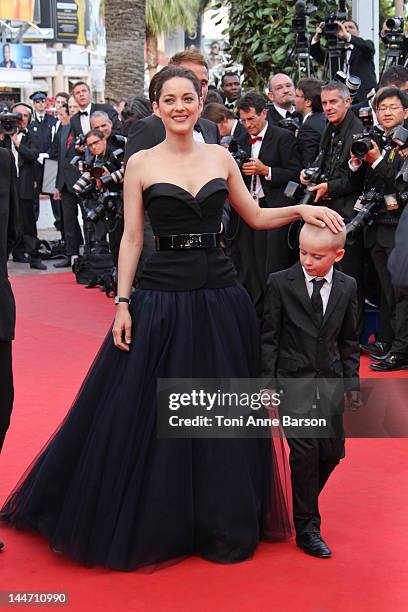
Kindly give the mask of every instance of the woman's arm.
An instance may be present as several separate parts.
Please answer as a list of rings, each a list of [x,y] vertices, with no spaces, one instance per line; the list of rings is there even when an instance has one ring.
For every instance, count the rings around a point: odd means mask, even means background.
[[[118,265],[118,297],[130,297],[132,285],[143,244],[144,210],[143,206],[141,177],[143,174],[141,161],[144,156],[143,151],[134,155],[129,159],[126,169],[124,181],[124,230],[120,245]],[[114,344],[122,350],[129,351],[129,345],[131,341],[131,320],[127,303],[121,302],[116,307],[117,311],[113,328]]]
[[[229,200],[231,204],[248,225],[255,229],[270,229],[280,227],[298,219],[303,218],[306,222],[323,227],[327,226],[332,231],[336,233],[343,230],[344,224],[340,215],[334,211],[326,207],[302,205],[297,205],[275,208],[260,208],[259,206],[249,193],[236,163],[229,153],[224,149],[221,153],[224,157],[223,161],[227,167],[228,178]]]

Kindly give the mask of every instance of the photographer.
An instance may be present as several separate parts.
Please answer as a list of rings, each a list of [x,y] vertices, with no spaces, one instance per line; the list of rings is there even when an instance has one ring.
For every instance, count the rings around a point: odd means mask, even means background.
[[[326,127],[326,118],[322,111],[321,96],[321,81],[313,78],[304,78],[299,80],[295,92],[295,99],[296,111],[303,116],[303,120],[298,132],[297,137],[299,149],[301,155],[303,167],[307,167],[314,161],[318,154],[320,149],[320,141],[323,133]]]
[[[343,22],[337,20],[332,23],[337,25],[337,38],[339,42],[344,44],[340,51],[340,59],[336,56],[330,58],[330,51],[322,49],[320,42],[320,38],[325,31],[325,21],[318,24],[310,46],[310,52],[315,61],[322,65],[327,64],[329,58],[332,63],[330,73],[333,77],[338,70],[341,70],[348,75],[353,75],[361,78],[361,86],[356,96],[355,103],[366,99],[368,93],[377,86],[374,63],[375,48],[372,41],[362,39],[359,32],[358,24],[352,20],[346,20]]]
[[[42,263],[38,250],[38,242],[36,222],[34,212],[35,184],[35,166],[39,151],[39,146],[35,134],[28,129],[32,114],[31,107],[22,103],[18,103],[11,108],[13,113],[18,113],[21,117],[15,121],[15,131],[10,134],[0,133],[0,146],[8,149],[13,153],[17,174],[17,181],[19,200],[19,207],[23,237],[13,250],[13,260],[22,263],[29,263],[31,269],[44,270],[48,268]],[[27,260],[24,253],[29,255]]]
[[[85,135],[85,144],[91,156],[89,163],[91,167],[90,171],[85,172],[82,177],[87,176],[86,180],[88,184],[86,188],[88,195],[84,200],[86,217],[94,223],[95,253],[105,253],[110,251],[117,266],[120,241],[123,231],[123,215],[121,210],[123,173],[118,176],[116,181],[110,180],[107,186],[102,179],[109,176],[112,170],[111,165],[112,153],[108,148],[108,143],[102,131],[97,129],[92,129]],[[118,207],[110,211],[110,216],[114,218],[114,226],[109,229],[104,218],[106,209],[97,198],[105,192],[117,195]],[[109,248],[106,240],[106,234],[109,230]],[[97,179],[94,174],[101,175]],[[118,163],[115,162],[115,169]]]
[[[107,113],[103,111],[98,110],[92,113],[90,120],[91,129],[99,129],[103,134],[107,143],[107,150],[106,155],[108,156],[115,150],[119,148],[124,148],[126,141],[124,137],[119,134],[113,132],[113,125]]]
[[[351,100],[348,88],[342,82],[332,81],[322,87],[321,97],[323,110],[328,122],[320,144],[322,155],[320,174],[326,179],[309,189],[316,194],[315,202],[323,202],[327,206],[339,212],[347,223],[354,215],[354,204],[362,190],[364,173],[361,169],[354,173],[350,173],[348,164],[353,135],[362,133],[363,127],[361,122],[350,109]],[[364,304],[363,281],[363,243],[362,234],[360,230],[354,238],[353,245],[348,241],[344,258],[341,263],[342,271],[354,277],[357,281],[359,304],[358,332],[363,333],[363,308]],[[307,186],[305,178],[302,171],[301,182]]]
[[[408,55],[408,38],[405,32],[404,33],[405,26],[403,17],[392,17],[385,20],[380,33],[380,37],[385,46],[389,49],[396,52],[397,58],[396,64],[404,65]]]
[[[372,147],[362,159],[351,156],[350,167],[354,170],[361,166],[363,162],[369,166],[364,187],[365,194],[372,188],[378,196],[377,203],[372,215],[372,223],[365,228],[365,243],[368,248],[379,279],[383,299],[381,303],[381,319],[390,321],[393,333],[391,338],[381,337],[374,347],[371,358],[379,362],[370,366],[373,371],[391,371],[408,368],[408,297],[395,290],[387,266],[388,259],[395,244],[395,234],[401,214],[402,206],[398,204],[396,196],[395,178],[402,165],[402,160],[395,150],[392,141],[396,128],[403,125],[408,116],[408,95],[393,87],[384,89],[378,95],[376,101],[377,116],[380,124],[384,131],[384,137],[371,140]]]

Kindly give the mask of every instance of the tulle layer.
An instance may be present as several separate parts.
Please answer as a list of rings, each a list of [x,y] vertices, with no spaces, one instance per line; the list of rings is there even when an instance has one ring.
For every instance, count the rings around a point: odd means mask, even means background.
[[[229,439],[158,439],[156,435],[156,378],[219,377],[255,377],[259,368],[259,329],[253,307],[245,291],[238,284],[227,288],[177,292],[138,290],[131,304],[133,327],[130,354],[115,349],[109,332],[65,420],[24,475],[2,509],[1,520],[23,529],[31,528],[46,536],[52,548],[89,566],[100,565],[122,570],[151,566],[195,554],[214,561],[231,563],[250,557],[262,537],[270,540],[288,537],[290,531],[284,483],[279,478],[278,464],[284,460],[281,440]]]

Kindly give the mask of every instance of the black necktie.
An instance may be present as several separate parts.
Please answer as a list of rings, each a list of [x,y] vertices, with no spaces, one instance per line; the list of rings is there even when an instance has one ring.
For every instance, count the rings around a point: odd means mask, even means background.
[[[319,281],[315,277],[312,281],[313,285],[313,290],[311,298],[311,302],[314,310],[315,310],[319,325],[321,325],[323,318],[323,303],[320,291],[324,284],[326,282],[324,278]]]

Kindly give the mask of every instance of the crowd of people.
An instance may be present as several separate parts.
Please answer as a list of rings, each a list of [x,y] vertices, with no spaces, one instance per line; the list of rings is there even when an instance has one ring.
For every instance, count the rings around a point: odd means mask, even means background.
[[[39,270],[46,266],[39,257],[36,225],[42,166],[48,157],[59,162],[52,207],[67,250],[55,267],[69,268],[82,246],[96,257],[110,251],[119,269],[113,342],[108,338],[67,420],[3,508],[3,521],[33,527],[46,535],[54,549],[86,562],[127,570],[198,552],[206,559],[232,563],[250,557],[260,537],[287,533],[284,510],[265,494],[271,480],[269,446],[238,440],[173,445],[150,436],[146,445],[138,432],[154,430],[154,418],[145,406],[153,406],[156,377],[168,378],[273,377],[347,379],[344,390],[347,404],[359,407],[358,374],[360,348],[370,354],[372,371],[387,372],[408,368],[408,296],[394,285],[387,265],[405,202],[404,160],[408,155],[404,126],[408,116],[408,69],[397,65],[383,72],[378,89],[371,69],[373,48],[360,38],[356,22],[346,21],[339,33],[346,43],[345,67],[349,75],[357,52],[368,61],[360,61],[362,89],[353,104],[349,83],[339,79],[300,78],[296,84],[286,73],[273,73],[263,91],[243,91],[242,74],[224,73],[219,89],[209,87],[209,69],[205,57],[195,48],[176,53],[150,83],[148,100],[138,96],[126,102],[120,115],[110,104],[93,104],[89,85],[78,81],[70,94],[61,93],[56,96],[57,118],[45,113],[45,92],[34,92],[31,106],[19,103],[12,110],[21,114],[16,133],[2,137],[2,144],[14,154],[23,236],[12,250],[13,258]],[[290,440],[294,520],[298,546],[309,554],[324,558],[332,554],[321,536],[318,496],[344,453],[342,419],[337,413],[330,440]],[[105,510],[112,501],[108,494],[97,508],[88,484],[104,478],[133,509],[130,517]],[[379,323],[375,342],[360,347],[367,307],[379,306]],[[140,448],[145,478],[135,475],[131,448]],[[113,447],[109,475],[95,449]],[[123,416],[120,427],[111,429],[116,402],[120,402]],[[67,475],[76,472],[68,489],[58,477],[57,461]],[[323,61],[318,30],[311,46],[318,61]],[[2,437],[7,430],[12,401],[10,393]],[[257,351],[259,325],[262,329],[262,364]],[[157,530],[163,519],[163,505],[171,529]],[[78,222],[78,210],[83,213],[85,236]],[[92,437],[87,432],[104,413]],[[152,502],[146,515],[139,501]],[[284,521],[277,527],[272,519],[278,513]],[[178,501],[171,508],[165,501],[175,495]],[[132,350],[132,336],[137,335],[137,350]],[[113,229],[108,222],[113,213],[116,221]],[[314,393],[303,402],[316,402]],[[121,206],[123,180],[125,207]],[[169,475],[163,480],[160,467]]]

